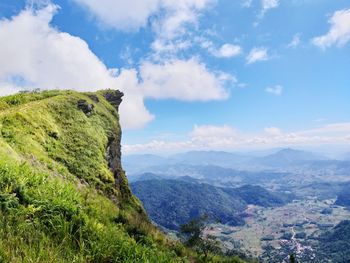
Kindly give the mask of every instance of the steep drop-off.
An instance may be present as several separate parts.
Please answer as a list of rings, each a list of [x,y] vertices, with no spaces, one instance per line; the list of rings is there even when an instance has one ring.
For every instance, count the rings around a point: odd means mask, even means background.
[[[118,118],[118,107],[121,101],[122,93],[110,90],[93,93],[81,93],[70,91],[48,91],[37,93],[24,93],[0,98],[0,262],[186,262],[189,254],[180,244],[168,241],[149,221],[140,202],[132,194],[120,162],[120,149],[121,131]]]

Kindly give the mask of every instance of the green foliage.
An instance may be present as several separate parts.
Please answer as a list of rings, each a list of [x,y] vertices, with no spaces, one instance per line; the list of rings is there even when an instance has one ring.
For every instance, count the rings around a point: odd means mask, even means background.
[[[0,262],[186,262],[191,254],[181,245],[167,240],[148,220],[139,202],[135,197],[121,193],[131,193],[122,169],[118,173],[119,181],[116,181],[113,174],[109,169],[105,154],[109,138],[113,135],[120,139],[120,130],[117,111],[97,92],[98,101],[92,101],[87,95],[70,91],[49,91],[40,93],[26,93],[0,98]],[[89,117],[76,107],[79,99],[83,99],[94,105],[92,113]]]
[[[146,210],[152,219],[158,224],[169,229],[178,230],[180,225],[185,223],[192,219],[204,214],[208,215],[209,219],[215,221],[219,221],[226,224],[235,225],[241,225],[245,223],[240,214],[244,211],[248,204],[253,204],[267,207],[280,205],[286,203],[283,199],[261,187],[248,185],[238,188],[226,188],[216,187],[211,185],[179,180],[153,179],[150,180],[138,181],[131,184],[132,189],[135,194],[142,202]]]
[[[329,260],[329,262],[341,263],[342,262],[350,262],[350,220],[343,220],[331,230],[327,232],[320,236],[319,240],[319,244],[317,248],[316,254],[317,256],[316,260],[323,261]]]
[[[180,226],[180,233],[186,238],[185,244],[195,250],[198,254],[198,259],[201,262],[228,262],[237,263],[244,262],[236,257],[225,257],[222,252],[219,243],[214,236],[205,234],[204,231],[206,229],[208,222],[208,217],[205,215],[200,216],[200,217],[192,219],[187,223]]]

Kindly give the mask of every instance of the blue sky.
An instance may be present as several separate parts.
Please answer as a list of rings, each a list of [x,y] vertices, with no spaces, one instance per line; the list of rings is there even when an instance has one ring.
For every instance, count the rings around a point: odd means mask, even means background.
[[[330,1],[326,0],[181,0],[177,1],[163,0],[44,0],[37,1],[1,0],[0,5],[0,36],[2,44],[0,50],[0,94],[4,95],[28,88],[93,90],[107,88],[119,88],[126,94],[121,110],[123,133],[124,153],[161,152],[170,152],[205,149],[222,150],[246,150],[277,147],[335,148],[345,150],[349,148],[350,138],[350,12],[350,2],[345,0]]]

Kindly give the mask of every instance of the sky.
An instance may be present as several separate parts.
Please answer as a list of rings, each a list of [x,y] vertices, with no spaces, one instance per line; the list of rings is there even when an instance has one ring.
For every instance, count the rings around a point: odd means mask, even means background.
[[[192,150],[216,150],[239,151],[286,147],[344,151],[350,151],[350,0],[348,0],[158,0],[0,0],[0,95],[12,94],[24,89],[72,89],[80,91],[91,91],[110,88],[123,91],[125,96],[119,111],[123,130],[122,150],[124,154],[143,153],[168,153]]]

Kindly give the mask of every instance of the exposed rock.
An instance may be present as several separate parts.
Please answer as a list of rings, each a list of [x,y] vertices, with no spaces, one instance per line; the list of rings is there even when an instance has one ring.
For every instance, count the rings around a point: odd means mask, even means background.
[[[122,168],[121,161],[121,129],[112,133],[108,139],[108,143],[106,151],[106,160],[107,158],[109,168],[113,172],[116,183],[119,188],[121,193],[123,197],[127,199],[132,196],[127,180],[125,178],[125,173]],[[122,101],[123,93],[117,90],[107,90],[103,95],[108,102],[118,111],[119,106]]]
[[[82,99],[83,100],[79,100],[77,103],[78,108],[83,111],[85,115],[90,116],[92,115],[92,112],[94,108],[94,105],[93,104],[89,104],[87,101]]]
[[[111,105],[115,107],[116,110],[118,110],[119,106],[122,101],[122,96],[123,98],[124,94],[118,90],[109,90],[105,92],[103,94],[105,98]]]

